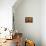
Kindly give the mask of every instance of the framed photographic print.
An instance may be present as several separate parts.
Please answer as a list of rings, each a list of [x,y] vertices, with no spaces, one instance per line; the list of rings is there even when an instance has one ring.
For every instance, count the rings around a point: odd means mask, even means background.
[[[25,17],[25,23],[33,23],[33,17]]]

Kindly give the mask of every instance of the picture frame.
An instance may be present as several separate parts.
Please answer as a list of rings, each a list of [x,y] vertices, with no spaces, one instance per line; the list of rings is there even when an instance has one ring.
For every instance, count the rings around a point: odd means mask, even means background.
[[[33,23],[33,17],[25,17],[25,23]]]

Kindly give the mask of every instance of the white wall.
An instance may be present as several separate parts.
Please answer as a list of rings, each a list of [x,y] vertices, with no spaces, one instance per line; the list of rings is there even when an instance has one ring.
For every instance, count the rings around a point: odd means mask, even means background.
[[[41,38],[42,42],[42,46],[46,46],[46,0],[42,0],[41,3],[41,37],[42,39]]]
[[[41,0],[23,0],[23,2],[16,8],[14,13],[15,19],[15,27],[18,31],[23,33],[25,38],[28,37],[26,38],[31,39],[35,41],[36,45],[37,46],[42,46],[40,45],[41,43],[41,33],[40,35],[41,29],[41,22],[40,24],[41,16],[40,18],[41,14]],[[29,16],[33,17],[33,23],[25,23],[25,17],[26,17]]]
[[[6,27],[10,29],[12,28],[12,8],[13,4],[17,1],[15,0],[0,0],[0,27]]]

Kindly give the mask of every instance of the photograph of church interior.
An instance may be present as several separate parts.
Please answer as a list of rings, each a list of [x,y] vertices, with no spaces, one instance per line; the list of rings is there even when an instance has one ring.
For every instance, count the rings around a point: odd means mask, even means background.
[[[0,0],[0,46],[46,46],[46,0]]]

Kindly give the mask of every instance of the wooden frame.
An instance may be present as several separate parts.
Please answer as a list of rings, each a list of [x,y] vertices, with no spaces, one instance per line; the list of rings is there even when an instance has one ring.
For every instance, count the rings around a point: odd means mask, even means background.
[[[32,23],[33,21],[33,17],[25,17],[25,23]]]

